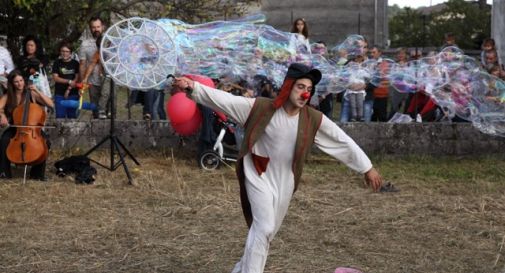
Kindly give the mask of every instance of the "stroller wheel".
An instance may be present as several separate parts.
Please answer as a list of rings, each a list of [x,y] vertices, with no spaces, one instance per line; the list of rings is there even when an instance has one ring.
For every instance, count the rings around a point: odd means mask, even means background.
[[[215,152],[211,150],[206,150],[208,151],[205,151],[200,155],[199,162],[200,167],[205,170],[213,170],[217,169],[220,165],[220,160],[219,155]]]

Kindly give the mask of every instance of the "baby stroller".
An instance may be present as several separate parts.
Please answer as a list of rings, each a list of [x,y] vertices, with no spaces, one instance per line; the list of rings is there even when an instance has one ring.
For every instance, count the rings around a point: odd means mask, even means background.
[[[215,118],[213,129],[217,135],[216,139],[212,147],[210,147],[199,154],[199,166],[205,170],[216,170],[220,165],[226,161],[235,162],[237,159],[239,150],[243,137],[243,129],[239,127],[236,123],[229,119],[222,113],[213,111],[213,115]]]

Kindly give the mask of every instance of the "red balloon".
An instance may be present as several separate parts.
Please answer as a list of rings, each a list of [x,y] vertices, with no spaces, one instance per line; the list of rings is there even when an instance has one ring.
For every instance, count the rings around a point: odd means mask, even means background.
[[[167,103],[166,108],[172,126],[177,133],[183,136],[188,136],[196,133],[198,130],[202,122],[202,116],[195,102],[189,99],[184,92],[180,92],[173,95]],[[214,81],[206,76],[189,74],[184,76],[199,82],[204,85],[215,88]]]
[[[167,113],[171,122],[171,123],[175,123],[179,124],[184,123],[192,119],[198,109],[195,102],[189,99],[184,92],[180,92],[173,95],[167,102],[166,107]]]
[[[187,136],[195,134],[198,130],[202,122],[202,116],[198,108],[197,107],[195,113],[191,119],[185,122],[181,123],[171,123],[172,126],[177,133],[183,136]]]

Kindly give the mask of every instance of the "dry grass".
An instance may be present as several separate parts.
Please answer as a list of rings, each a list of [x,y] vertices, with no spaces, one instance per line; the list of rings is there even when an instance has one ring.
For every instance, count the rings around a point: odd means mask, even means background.
[[[241,255],[247,230],[241,214],[234,171],[226,167],[214,172],[204,172],[196,168],[196,163],[181,151],[138,155],[142,167],[129,164],[136,181],[136,186],[127,186],[125,173],[120,169],[113,173],[98,167],[99,175],[95,185],[75,185],[70,178],[60,178],[50,173],[50,183],[32,182],[22,186],[20,179],[0,182],[0,272],[229,272]],[[339,266],[355,266],[366,272],[484,272],[505,273],[505,167],[505,162],[501,158],[459,159],[409,158],[405,159],[379,158],[375,160],[383,174],[402,189],[399,193],[375,194],[361,186],[361,177],[326,157],[319,156],[311,159],[304,176],[306,181],[294,198],[282,228],[272,244],[266,271],[271,273],[332,272]],[[106,160],[107,155],[94,155]],[[52,160],[59,157],[53,153]]]

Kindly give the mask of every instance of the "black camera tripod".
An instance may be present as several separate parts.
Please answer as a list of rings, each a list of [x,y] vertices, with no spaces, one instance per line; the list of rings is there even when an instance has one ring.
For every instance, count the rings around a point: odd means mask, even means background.
[[[118,138],[115,131],[115,120],[116,112],[115,87],[114,80],[110,77],[110,91],[109,96],[111,116],[110,119],[110,130],[109,135],[105,137],[98,143],[87,152],[83,155],[87,156],[89,155],[103,144],[108,140],[110,141],[110,166],[105,165],[97,161],[90,158],[90,160],[103,167],[111,171],[115,171],[119,166],[123,166],[125,172],[128,178],[128,184],[132,185],[133,181],[125,160],[125,155],[129,156],[137,165],[141,165],[137,160],[132,154]],[[120,159],[116,162],[116,158],[115,158],[116,152]]]

